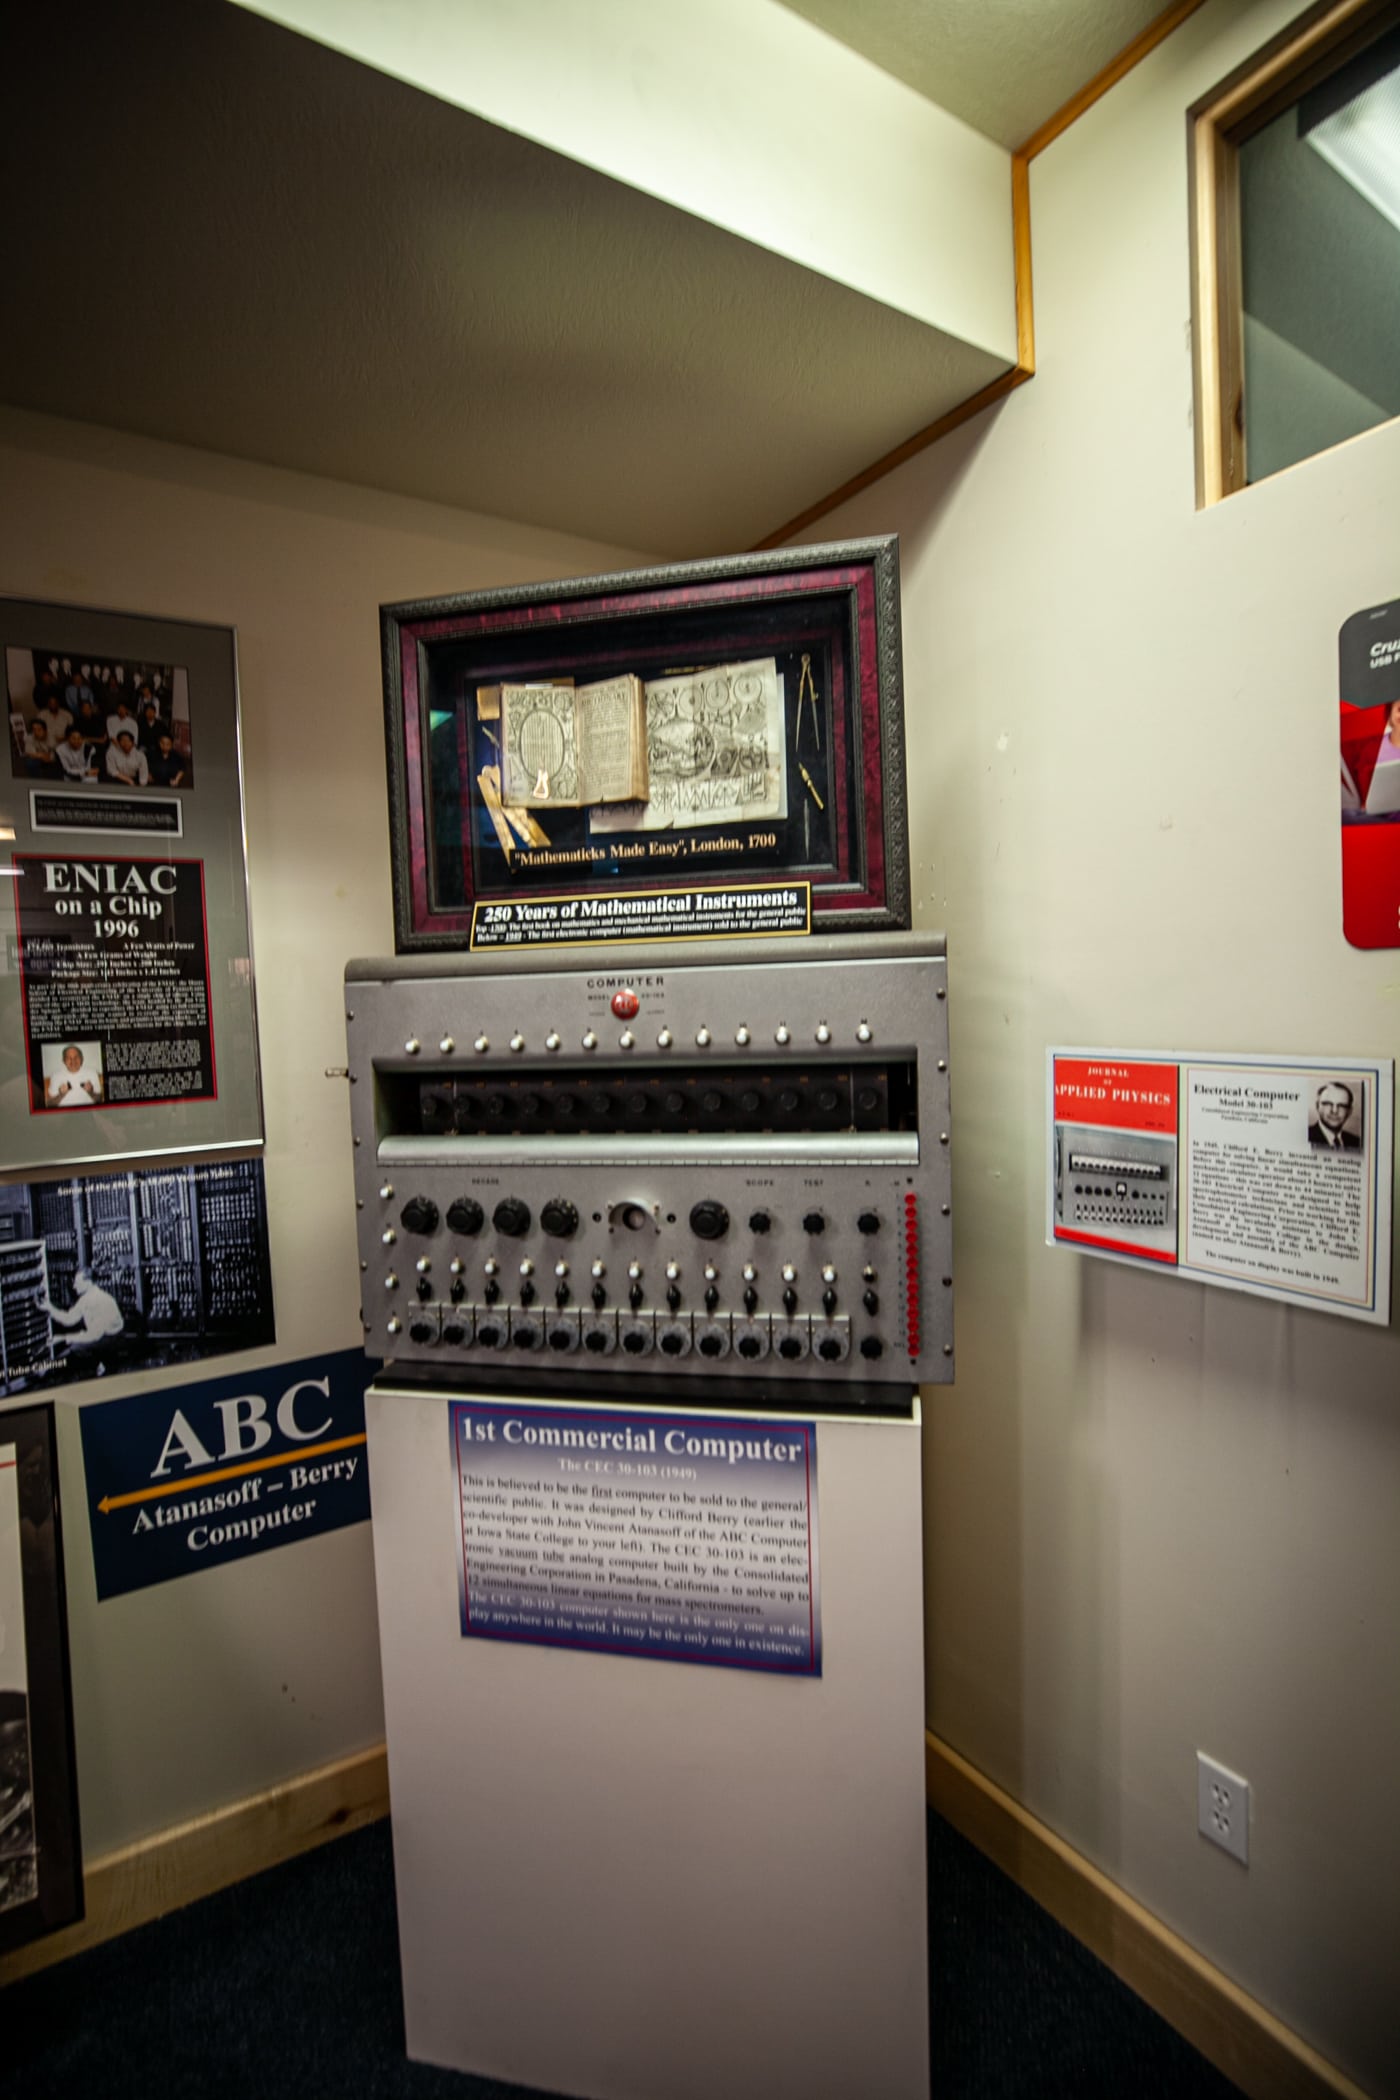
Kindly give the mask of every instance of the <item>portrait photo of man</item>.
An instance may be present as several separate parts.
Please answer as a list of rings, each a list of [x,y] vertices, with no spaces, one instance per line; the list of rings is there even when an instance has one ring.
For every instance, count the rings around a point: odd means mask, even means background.
[[[1320,1082],[1315,1094],[1308,1134],[1311,1147],[1332,1152],[1359,1153],[1363,1148],[1361,1124],[1361,1105],[1356,1088],[1339,1078]]]
[[[43,1045],[43,1105],[49,1109],[99,1106],[103,1100],[105,1092],[102,1049],[98,1042],[70,1042]]]

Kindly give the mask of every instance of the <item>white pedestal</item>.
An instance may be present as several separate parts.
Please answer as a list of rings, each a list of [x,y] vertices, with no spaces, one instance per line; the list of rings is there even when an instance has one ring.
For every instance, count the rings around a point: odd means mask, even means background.
[[[369,1455],[408,2051],[411,2057],[591,2100],[924,2100],[929,2088],[919,1419],[819,1418],[817,1473],[824,1676],[809,1679],[462,1638],[458,1603],[458,1519],[446,1396],[382,1389],[368,1394]],[[731,1417],[677,1408],[714,1424]]]

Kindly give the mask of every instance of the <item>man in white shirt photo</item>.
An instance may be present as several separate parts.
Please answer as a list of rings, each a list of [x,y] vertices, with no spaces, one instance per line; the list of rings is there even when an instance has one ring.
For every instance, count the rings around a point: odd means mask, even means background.
[[[107,749],[106,768],[108,776],[127,785],[148,785],[149,769],[145,752],[136,744],[133,728],[129,726],[120,730],[115,740]]]

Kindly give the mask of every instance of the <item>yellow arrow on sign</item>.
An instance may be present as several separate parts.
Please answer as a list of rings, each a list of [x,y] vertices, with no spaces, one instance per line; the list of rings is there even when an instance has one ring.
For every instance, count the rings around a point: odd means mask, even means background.
[[[151,1499],[183,1492],[250,1473],[303,1461],[336,1451],[365,1444],[366,1432],[304,1447],[298,1450],[258,1459],[115,1496],[104,1496],[97,1506],[102,1513]]]

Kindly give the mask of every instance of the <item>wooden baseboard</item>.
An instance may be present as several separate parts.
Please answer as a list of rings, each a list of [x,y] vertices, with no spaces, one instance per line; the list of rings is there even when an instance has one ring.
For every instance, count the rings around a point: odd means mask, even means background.
[[[0,1958],[0,1987],[386,1815],[389,1807],[386,1751],[381,1744],[88,1862],[84,1876],[85,1916],[80,1922]]]
[[[1368,2100],[1362,2089],[1022,1807],[931,1732],[926,1737],[926,1784],[930,1804],[1253,2100]]]

